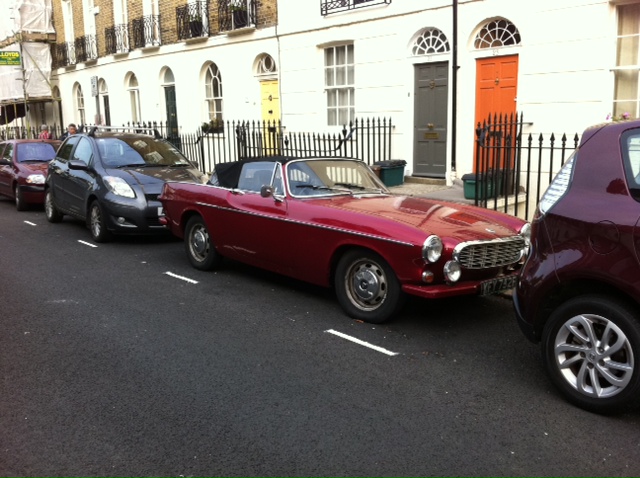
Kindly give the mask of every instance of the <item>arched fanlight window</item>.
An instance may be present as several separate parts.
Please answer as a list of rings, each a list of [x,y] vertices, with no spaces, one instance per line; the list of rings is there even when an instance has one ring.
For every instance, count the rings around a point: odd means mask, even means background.
[[[414,43],[412,50],[413,56],[427,55],[439,53],[445,53],[450,51],[449,43],[446,37],[442,31],[436,28],[429,28],[424,30]]]
[[[212,62],[207,69],[205,79],[205,100],[208,113],[208,117],[210,121],[216,121],[221,122],[223,119],[223,98],[221,74],[217,66]]]
[[[277,66],[274,60],[271,56],[267,54],[262,54],[258,59],[257,70],[256,72],[258,76],[264,76],[273,75],[277,73]]]
[[[495,48],[507,46],[519,45],[521,41],[520,33],[514,24],[507,20],[503,19],[487,22],[477,34],[473,45],[477,49]]]

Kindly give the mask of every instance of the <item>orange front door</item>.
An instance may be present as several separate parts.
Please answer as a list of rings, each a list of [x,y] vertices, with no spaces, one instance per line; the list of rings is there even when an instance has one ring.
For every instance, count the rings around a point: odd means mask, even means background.
[[[477,59],[476,104],[476,124],[487,119],[489,115],[504,113],[508,114],[516,112],[518,64],[518,55],[509,56]]]
[[[518,66],[518,55],[484,58],[477,60],[476,102],[474,130],[474,139],[477,139],[475,132],[478,123],[482,124],[491,117],[502,115],[504,119],[516,111]],[[474,158],[476,151],[474,147]]]

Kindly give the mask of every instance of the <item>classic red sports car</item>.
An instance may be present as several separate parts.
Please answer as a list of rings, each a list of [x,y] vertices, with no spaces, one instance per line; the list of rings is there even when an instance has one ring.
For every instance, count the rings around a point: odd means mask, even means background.
[[[373,323],[380,323],[391,318],[400,308],[407,293],[430,299],[467,294],[490,294],[512,288],[528,249],[528,223],[506,214],[476,207],[421,198],[392,195],[366,164],[361,161],[337,158],[303,159],[277,157],[218,164],[207,185],[166,182],[161,196],[166,222],[173,234],[185,240],[186,254],[193,267],[202,270],[214,269],[226,257],[322,286],[334,286],[340,304],[351,317]]]

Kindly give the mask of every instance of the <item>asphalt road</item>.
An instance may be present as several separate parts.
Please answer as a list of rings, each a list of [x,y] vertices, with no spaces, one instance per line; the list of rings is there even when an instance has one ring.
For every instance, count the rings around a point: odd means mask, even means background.
[[[0,476],[545,476],[631,476],[640,474],[640,412],[607,418],[574,408],[559,396],[543,374],[538,347],[526,341],[515,324],[510,301],[502,297],[456,299],[433,302],[410,300],[401,316],[381,327],[350,320],[343,314],[331,292],[230,262],[217,272],[201,273],[188,266],[181,242],[171,239],[123,239],[107,244],[94,244],[84,225],[66,218],[61,224],[48,224],[41,209],[18,213],[11,202],[0,199]]]

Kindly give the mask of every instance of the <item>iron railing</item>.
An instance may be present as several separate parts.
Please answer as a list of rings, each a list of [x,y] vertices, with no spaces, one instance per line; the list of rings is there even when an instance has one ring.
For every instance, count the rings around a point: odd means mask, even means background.
[[[74,43],[76,55],[76,59],[78,63],[97,59],[98,55],[97,44],[97,40],[95,35],[86,35],[81,37],[76,38]]]
[[[244,28],[256,26],[256,4],[255,0],[232,0],[228,2],[220,1],[218,4],[218,8],[219,30],[223,32],[236,30]]]
[[[105,46],[107,54],[113,54],[126,53],[131,50],[129,38],[130,36],[128,24],[119,24],[105,28]]]
[[[580,136],[576,133],[571,141],[564,133],[559,140],[554,133],[545,137],[542,133],[535,139],[533,135],[522,136],[523,116],[514,113],[489,116],[482,124],[478,123],[476,131],[476,144],[474,174],[467,178],[473,180],[474,199],[475,205],[500,210],[530,220],[537,204],[550,182],[569,156],[579,146]]]
[[[156,129],[193,161],[205,172],[211,172],[217,163],[228,162],[253,157],[281,155],[285,156],[306,157],[328,156],[359,159],[371,165],[379,161],[391,160],[391,142],[393,126],[390,118],[368,118],[363,120],[358,119],[348,125],[344,125],[340,132],[332,133],[289,132],[279,121],[224,121],[207,133],[200,129],[194,133],[185,134],[173,128],[166,122],[151,122],[129,123],[122,126],[134,128],[140,131],[150,131]]]
[[[210,31],[209,4],[208,0],[198,0],[176,8],[177,34],[179,40],[184,40],[192,38],[207,37],[210,35]]]
[[[65,42],[56,44],[52,51],[52,67],[57,68],[76,64],[76,51],[75,42]]]
[[[321,15],[325,16],[330,14],[343,12],[361,8],[384,4],[390,4],[392,0],[321,0]]]
[[[161,45],[161,34],[160,15],[146,15],[132,20],[131,22],[132,44],[134,49]]]

